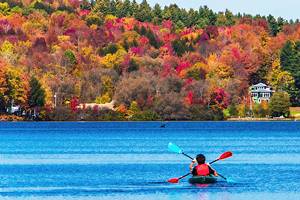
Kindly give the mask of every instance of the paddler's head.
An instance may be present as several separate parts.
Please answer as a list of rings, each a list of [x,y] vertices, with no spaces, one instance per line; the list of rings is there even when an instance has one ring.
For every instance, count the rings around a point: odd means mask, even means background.
[[[196,157],[197,163],[200,164],[204,164],[206,159],[204,155],[202,154],[198,154]]]

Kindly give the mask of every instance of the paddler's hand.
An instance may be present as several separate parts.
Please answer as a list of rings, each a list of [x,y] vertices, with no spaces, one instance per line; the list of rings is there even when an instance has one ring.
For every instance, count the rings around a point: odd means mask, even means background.
[[[193,159],[189,166],[190,171],[192,174],[194,164],[196,163],[196,159]]]
[[[197,162],[195,158],[194,160],[193,158],[192,163],[196,163]]]
[[[215,176],[219,176],[217,172],[215,170],[214,175]]]

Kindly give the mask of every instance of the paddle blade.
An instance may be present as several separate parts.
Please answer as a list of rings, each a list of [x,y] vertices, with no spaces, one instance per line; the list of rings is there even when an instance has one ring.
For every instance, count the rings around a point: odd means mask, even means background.
[[[227,183],[236,183],[236,181],[230,178],[228,178],[226,179]]]
[[[180,154],[182,153],[182,149],[179,149],[181,148],[176,145],[170,142],[168,145],[168,147],[169,151]]]
[[[224,153],[220,156],[218,160],[222,160],[230,157],[233,155],[232,152],[226,152]]]
[[[171,178],[173,179],[169,179],[168,182],[171,183],[178,183],[179,181],[179,179],[177,178]]]

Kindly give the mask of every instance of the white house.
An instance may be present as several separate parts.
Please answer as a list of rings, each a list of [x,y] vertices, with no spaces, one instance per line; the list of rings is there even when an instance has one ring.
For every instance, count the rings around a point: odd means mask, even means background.
[[[83,103],[78,105],[77,108],[80,109],[85,109],[83,108],[89,109],[87,108],[92,109],[96,107],[101,110],[102,109],[107,109],[114,110],[115,102],[114,100],[109,103],[102,104],[92,103]]]
[[[254,85],[249,88],[251,97],[254,102],[257,103],[262,103],[260,102],[265,101],[269,102],[272,95],[275,91],[271,89],[272,88],[263,83],[259,83],[259,84]]]

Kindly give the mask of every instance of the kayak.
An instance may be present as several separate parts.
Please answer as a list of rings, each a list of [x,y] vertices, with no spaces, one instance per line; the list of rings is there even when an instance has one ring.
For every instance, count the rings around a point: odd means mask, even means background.
[[[208,184],[217,182],[217,177],[213,176],[193,176],[193,177],[189,179],[189,183],[194,184]]]

